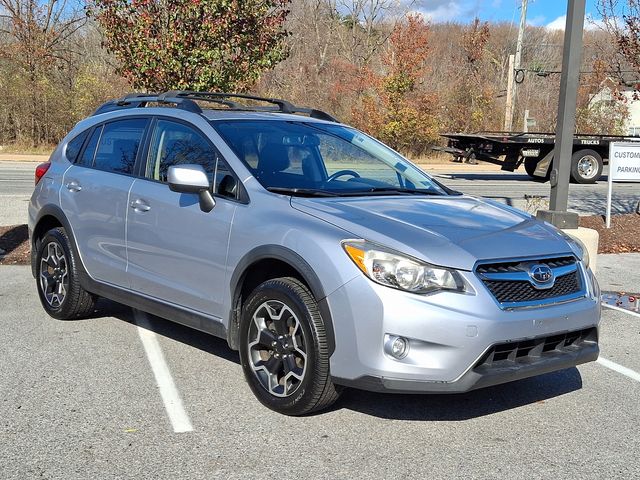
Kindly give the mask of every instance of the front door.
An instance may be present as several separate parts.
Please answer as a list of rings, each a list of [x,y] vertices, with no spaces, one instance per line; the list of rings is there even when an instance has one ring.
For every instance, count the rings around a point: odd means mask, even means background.
[[[130,193],[127,240],[129,265],[128,270],[133,290],[159,300],[217,317],[222,317],[222,295],[229,235],[232,220],[237,203],[232,199],[227,199],[216,196],[216,205],[211,212],[203,212],[199,206],[198,195],[172,192],[166,183],[168,166],[182,164],[200,164],[206,169],[216,194],[216,172],[227,168],[220,154],[201,132],[188,125],[170,120],[160,119],[155,122],[149,148],[145,178],[136,180]]]

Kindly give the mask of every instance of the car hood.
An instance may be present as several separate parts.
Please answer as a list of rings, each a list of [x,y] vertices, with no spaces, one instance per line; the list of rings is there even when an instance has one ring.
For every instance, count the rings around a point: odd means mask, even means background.
[[[324,198],[320,199],[292,197],[291,204],[293,208],[335,225],[351,233],[354,238],[361,238],[384,245],[433,264],[470,271],[478,260],[492,260],[553,255],[571,254],[571,247],[555,228],[515,209],[488,200],[467,196],[397,197],[377,197]]]

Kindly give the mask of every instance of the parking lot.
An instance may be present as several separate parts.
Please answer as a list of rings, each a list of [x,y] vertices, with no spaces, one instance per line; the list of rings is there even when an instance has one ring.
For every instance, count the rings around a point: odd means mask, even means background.
[[[303,418],[283,417],[259,405],[243,380],[237,354],[227,349],[225,342],[109,302],[100,303],[95,318],[70,323],[49,318],[40,307],[28,267],[0,266],[3,335],[0,339],[0,479],[48,478],[439,478],[638,478],[640,474],[640,410],[637,405],[640,392],[640,317],[608,309],[604,310],[601,334],[601,356],[614,364],[593,363],[527,380],[460,395],[434,396],[387,395],[348,390],[331,410]],[[640,253],[623,256],[602,255],[599,259],[599,277],[604,290],[628,290],[640,286]]]
[[[610,309],[603,310],[600,362],[463,395],[431,396],[387,395],[347,390],[331,410],[303,418],[283,417],[259,405],[244,381],[237,354],[227,349],[226,342],[103,300],[93,319],[72,322],[54,321],[40,307],[28,267],[2,266],[0,270],[3,333],[0,337],[0,479],[51,478],[415,478],[419,477],[494,478],[525,476],[529,478],[638,478],[640,474],[640,410],[637,403],[640,392],[640,317]],[[467,167],[469,171],[437,169],[432,172],[443,183],[467,193],[486,196],[524,209],[527,205],[524,196],[548,196],[549,185],[531,182],[525,174]],[[27,201],[32,189],[34,163],[0,163],[0,224],[25,223]],[[604,291],[640,291],[640,253],[621,256],[600,255],[598,276]],[[584,214],[603,214],[607,182],[592,185],[571,185],[571,208]],[[632,212],[638,199],[635,185],[617,185],[613,211]]]

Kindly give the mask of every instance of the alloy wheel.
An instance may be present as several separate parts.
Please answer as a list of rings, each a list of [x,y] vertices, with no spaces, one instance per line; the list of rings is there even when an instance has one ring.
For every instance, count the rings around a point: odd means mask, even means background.
[[[67,259],[61,246],[56,242],[49,242],[43,251],[40,262],[40,270],[39,279],[42,292],[45,299],[51,308],[59,308],[62,304],[66,296],[69,285]]]
[[[307,365],[307,341],[305,333],[300,321],[292,310],[285,303],[275,300],[268,300],[260,305],[254,312],[248,333],[248,356],[251,368],[263,388],[273,395],[279,397],[287,397],[293,394],[300,386],[305,376]]]

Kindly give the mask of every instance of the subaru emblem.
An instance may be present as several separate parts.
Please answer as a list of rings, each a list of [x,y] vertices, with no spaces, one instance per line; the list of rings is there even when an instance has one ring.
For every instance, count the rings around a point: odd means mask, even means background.
[[[553,272],[549,266],[542,264],[535,264],[530,267],[529,271],[529,275],[532,281],[533,286],[540,289],[549,288],[553,286],[554,280],[554,276]]]

